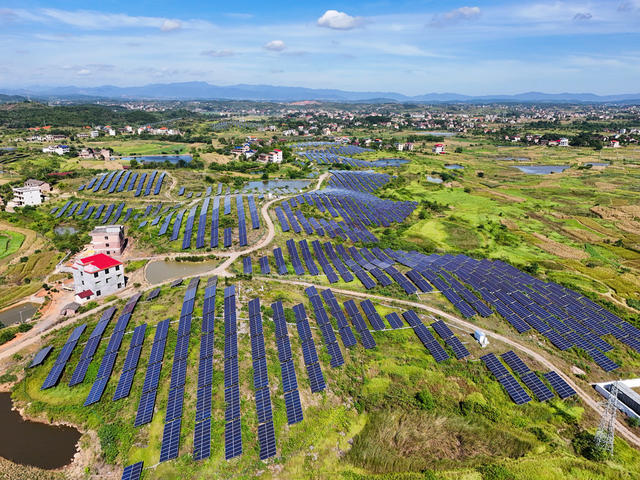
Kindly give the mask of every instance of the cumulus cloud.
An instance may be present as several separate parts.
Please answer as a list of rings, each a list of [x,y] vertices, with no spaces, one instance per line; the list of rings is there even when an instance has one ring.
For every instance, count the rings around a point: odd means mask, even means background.
[[[355,17],[347,14],[347,13],[334,10],[327,10],[317,21],[317,26],[339,30],[348,30],[356,28],[362,25],[363,22],[361,17]]]
[[[182,22],[178,20],[172,19],[165,19],[160,27],[161,31],[166,32],[168,32],[180,29],[182,26]]]
[[[286,49],[286,44],[281,40],[274,40],[267,43],[262,47],[265,49],[271,51],[282,51]]]
[[[234,56],[236,53],[232,50],[224,49],[226,50],[209,50],[203,51],[202,50],[201,55],[216,58]]]
[[[475,19],[481,15],[481,9],[477,6],[464,6],[434,17],[430,26],[443,26],[448,24],[452,24]]]
[[[588,12],[579,12],[574,15],[573,20],[576,21],[584,21],[592,19],[592,14]]]

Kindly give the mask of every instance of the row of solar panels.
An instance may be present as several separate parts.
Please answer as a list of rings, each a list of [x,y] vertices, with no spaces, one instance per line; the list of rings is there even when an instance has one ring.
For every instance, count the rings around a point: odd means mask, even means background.
[[[530,402],[532,398],[525,390],[512,374],[507,370],[502,362],[493,353],[482,356],[481,359],[494,376],[504,388],[514,403],[519,405]],[[534,395],[538,401],[545,401],[554,397],[553,393],[540,379],[520,358],[514,351],[509,351],[501,355],[502,359],[522,381]],[[564,399],[576,395],[575,390],[555,372],[551,371],[543,375],[560,398]]]
[[[138,197],[142,194],[144,196],[150,195],[153,188],[153,194],[157,195],[160,193],[166,172],[162,172],[158,177],[158,171],[154,171],[149,174],[145,172],[134,172],[130,170],[115,170],[109,173],[101,174],[93,178],[89,183],[81,185],[77,191],[91,191],[95,193],[101,190],[109,194],[135,190],[134,196]],[[157,181],[154,188],[154,182],[157,176]]]
[[[609,372],[619,366],[604,354],[614,347],[601,337],[609,334],[640,353],[640,331],[587,298],[551,282],[544,282],[501,262],[478,261],[465,256],[422,256],[418,254],[405,255],[404,263],[416,267],[424,272],[430,271],[445,279],[458,290],[462,289],[466,299],[473,303],[473,307],[484,315],[491,311],[479,298],[464,287],[451,273],[455,274],[479,293],[482,299],[492,306],[520,333],[535,329],[561,351],[574,347],[586,351],[602,369]]]

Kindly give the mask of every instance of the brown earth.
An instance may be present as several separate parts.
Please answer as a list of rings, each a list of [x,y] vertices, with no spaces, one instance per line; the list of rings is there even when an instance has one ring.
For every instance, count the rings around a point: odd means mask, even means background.
[[[602,206],[593,206],[590,210],[601,218],[615,222],[619,229],[629,233],[640,235],[640,205],[626,205],[615,208],[616,209]]]
[[[539,242],[535,242],[537,246],[549,253],[553,254],[560,257],[565,258],[580,260],[587,258],[589,255],[585,251],[554,241],[543,235],[538,233],[530,234],[540,241]]]

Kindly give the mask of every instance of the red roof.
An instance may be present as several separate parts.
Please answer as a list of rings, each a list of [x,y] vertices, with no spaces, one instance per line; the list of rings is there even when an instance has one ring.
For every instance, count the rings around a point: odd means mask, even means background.
[[[86,290],[77,294],[78,297],[84,299],[84,298],[88,298],[93,295],[93,292],[90,290]]]
[[[105,254],[101,253],[80,259],[80,261],[84,266],[89,264],[95,266],[99,270],[103,270],[123,263]]]

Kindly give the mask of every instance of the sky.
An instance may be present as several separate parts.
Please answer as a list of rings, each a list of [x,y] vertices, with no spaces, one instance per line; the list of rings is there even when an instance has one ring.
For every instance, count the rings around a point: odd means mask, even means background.
[[[0,88],[23,88],[36,85],[57,86],[134,86],[155,83],[202,81],[216,85],[261,84],[374,92],[396,92],[413,95],[435,92],[452,92],[471,95],[512,94],[530,91],[611,94],[640,92],[640,0],[574,1],[413,1],[401,0],[317,2],[265,1],[226,2],[142,0],[62,1],[0,0]]]

